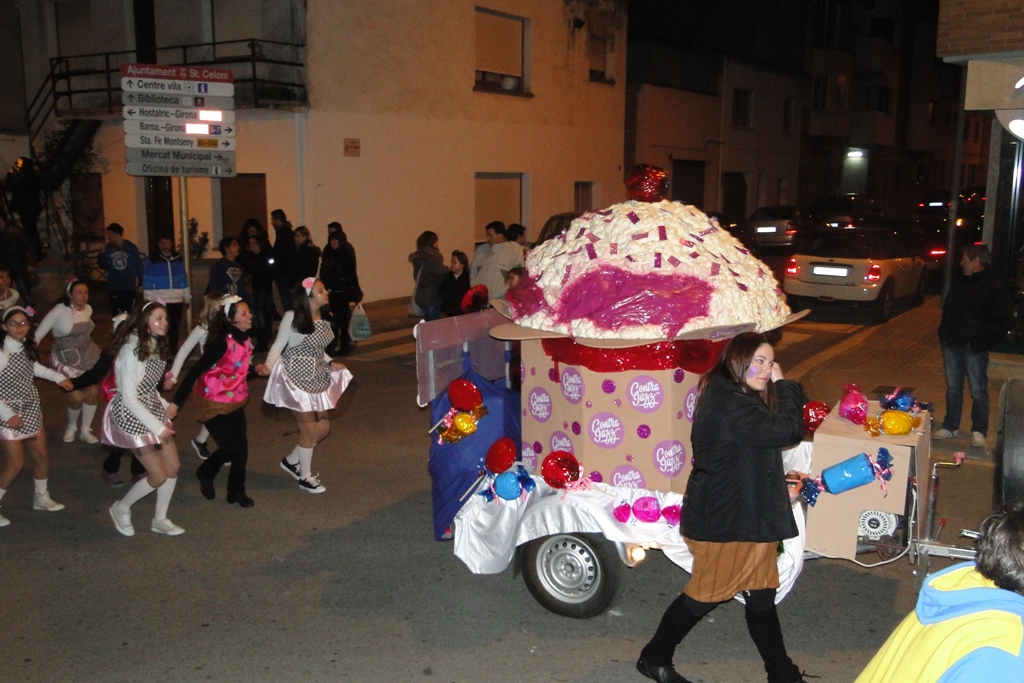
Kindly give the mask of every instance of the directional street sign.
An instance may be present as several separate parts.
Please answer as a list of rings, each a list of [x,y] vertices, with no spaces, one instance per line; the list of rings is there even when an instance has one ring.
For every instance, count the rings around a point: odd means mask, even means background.
[[[162,149],[140,148],[127,148],[126,153],[126,158],[128,162],[146,161],[151,162],[157,162],[198,163],[225,166],[235,166],[235,151],[221,151],[197,149]]]
[[[135,176],[191,176],[214,177],[235,177],[237,172],[233,165],[217,165],[193,163],[167,162],[128,162],[126,166],[127,174]]]
[[[218,150],[233,150],[237,147],[234,138],[206,137],[195,137],[159,134],[125,134],[125,145],[129,148],[193,149]]]
[[[233,177],[237,175],[235,161],[236,135],[233,75],[230,70],[206,66],[190,66],[125,64],[120,67],[121,75],[127,174],[137,176],[168,176]]]
[[[126,91],[122,94],[122,103],[126,105],[141,105],[175,107],[184,107],[221,110],[234,110],[234,97],[225,97],[194,95],[182,95]]]
[[[125,132],[129,134],[154,133],[165,133],[173,135],[192,135],[230,137],[235,137],[235,128],[233,124],[183,123],[169,121],[151,120],[125,120],[123,125]],[[203,130],[186,130],[186,127],[201,127]]]
[[[196,81],[129,78],[122,78],[122,91],[157,93],[166,93],[180,95],[195,95],[234,96],[234,83],[212,83]]]
[[[123,116],[126,120],[147,119],[167,121],[183,122],[235,123],[235,112],[230,110],[226,111],[211,109],[201,109],[162,107],[142,106],[123,106]]]

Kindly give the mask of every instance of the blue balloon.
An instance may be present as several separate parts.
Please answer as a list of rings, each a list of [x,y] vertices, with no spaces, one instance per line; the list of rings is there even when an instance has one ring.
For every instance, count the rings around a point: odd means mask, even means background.
[[[494,489],[496,494],[503,499],[511,501],[517,499],[521,494],[521,488],[519,480],[517,476],[514,472],[508,471],[497,476],[494,483]]]

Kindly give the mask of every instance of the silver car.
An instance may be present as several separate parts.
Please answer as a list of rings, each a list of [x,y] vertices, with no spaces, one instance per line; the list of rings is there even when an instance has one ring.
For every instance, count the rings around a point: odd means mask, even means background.
[[[749,218],[747,224],[747,230],[749,237],[749,243],[758,247],[786,247],[793,246],[802,232],[809,225],[802,212],[795,206],[791,205],[759,207]]]

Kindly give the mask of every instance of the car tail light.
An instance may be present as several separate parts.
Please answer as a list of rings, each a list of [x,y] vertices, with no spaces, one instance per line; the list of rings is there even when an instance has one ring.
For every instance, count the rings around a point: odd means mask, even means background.
[[[797,275],[799,269],[795,258],[792,256],[788,263],[785,271],[787,275]]]
[[[947,253],[945,249],[936,248],[929,251],[929,256],[934,257],[942,257]]]
[[[785,231],[786,236],[787,235],[793,235],[797,234],[797,229],[793,227],[788,227]]]
[[[870,267],[865,277],[865,281],[874,282],[879,281],[881,277],[881,268],[879,264],[873,263]]]

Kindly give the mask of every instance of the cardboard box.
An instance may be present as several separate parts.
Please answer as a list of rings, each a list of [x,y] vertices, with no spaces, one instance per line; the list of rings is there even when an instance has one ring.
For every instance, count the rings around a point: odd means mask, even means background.
[[[815,432],[813,443],[813,474],[817,476],[828,467],[865,452],[874,461],[880,447],[886,447],[893,458],[893,475],[884,492],[877,481],[834,495],[823,491],[818,497],[816,505],[807,509],[807,549],[829,556],[854,559],[856,555],[861,517],[865,511],[875,511],[903,516],[907,513],[907,491],[913,476],[927,471],[930,454],[930,418],[926,411],[921,413],[921,426],[907,435],[872,437],[863,427],[838,416],[838,403]],[[868,416],[874,416],[882,410],[877,401],[869,401]]]
[[[545,351],[539,339],[521,341],[523,459],[537,471],[544,457],[556,449],[573,453],[584,468],[585,476],[614,486],[683,492],[690,469],[690,435],[699,375],[681,369],[596,372],[581,366],[555,362]]]

